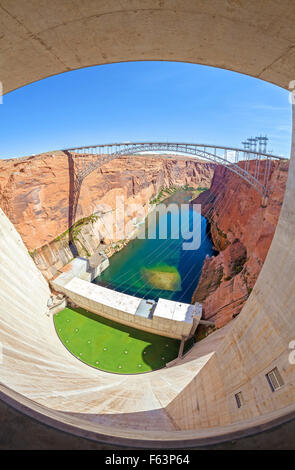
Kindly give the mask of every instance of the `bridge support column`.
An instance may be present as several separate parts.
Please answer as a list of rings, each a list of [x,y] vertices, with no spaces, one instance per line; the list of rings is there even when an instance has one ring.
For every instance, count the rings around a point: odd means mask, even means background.
[[[187,337],[183,336],[182,337],[180,345],[178,354],[178,358],[180,358],[181,359],[183,355],[184,346],[186,338]]]
[[[268,195],[263,195],[262,198],[261,205],[263,208],[267,207],[269,198]]]

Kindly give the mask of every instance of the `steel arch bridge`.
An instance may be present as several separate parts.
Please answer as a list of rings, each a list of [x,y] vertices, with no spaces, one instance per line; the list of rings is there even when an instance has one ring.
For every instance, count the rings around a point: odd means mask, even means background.
[[[77,181],[81,184],[84,179],[93,171],[102,165],[112,160],[125,156],[132,156],[140,153],[155,152],[167,152],[193,156],[208,161],[223,165],[231,171],[238,175],[258,191],[263,196],[267,196],[268,192],[268,187],[271,171],[272,162],[276,160],[283,160],[282,156],[277,156],[272,154],[263,152],[230,147],[206,144],[158,142],[137,142],[135,143],[119,143],[81,147],[66,149],[63,151],[72,158],[74,163]]]
[[[207,161],[223,165],[231,171],[239,176],[256,190],[262,197],[262,205],[266,204],[268,193],[268,188],[271,172],[272,163],[276,160],[284,160],[282,157],[266,153],[232,147],[228,147],[206,144],[159,142],[141,142],[131,143],[119,143],[88,146],[65,149],[62,151],[68,155],[70,180],[68,221],[70,246],[74,256],[77,256],[74,240],[72,236],[72,227],[76,220],[76,213],[82,184],[85,178],[95,170],[108,162],[124,156],[134,156],[142,153],[161,152],[165,152],[176,154],[189,155],[203,161]]]

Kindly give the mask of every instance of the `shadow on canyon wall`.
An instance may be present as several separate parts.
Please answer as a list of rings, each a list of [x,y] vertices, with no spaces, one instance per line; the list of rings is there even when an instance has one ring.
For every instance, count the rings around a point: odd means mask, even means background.
[[[69,195],[68,218],[69,242],[69,246],[74,258],[79,256],[77,248],[75,243],[74,236],[73,226],[76,220],[77,209],[83,180],[79,178],[75,168],[75,164],[73,156],[69,151],[64,151],[68,158],[69,178]]]

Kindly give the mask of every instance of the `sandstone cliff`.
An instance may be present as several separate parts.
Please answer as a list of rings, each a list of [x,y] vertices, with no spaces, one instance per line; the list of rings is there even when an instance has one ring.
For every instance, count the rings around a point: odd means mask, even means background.
[[[215,321],[217,327],[223,326],[240,312],[244,303],[250,294],[261,269],[272,240],[279,216],[284,195],[288,169],[288,161],[272,164],[269,188],[269,200],[267,206],[263,208],[261,196],[251,187],[239,177],[224,167],[217,165],[210,190],[201,194],[194,202],[202,205],[202,213],[211,223],[211,235],[215,246],[220,253],[215,257],[206,259],[203,268],[201,278],[193,296],[193,301],[199,301],[203,303],[203,318]],[[252,167],[256,163],[252,162]]]
[[[195,187],[210,187],[215,165],[198,161],[194,159],[175,156],[149,155],[122,157],[105,164],[91,173],[82,183],[75,219],[69,223],[71,201],[69,200],[71,172],[70,162],[66,154],[60,152],[53,156],[49,154],[43,154],[35,157],[7,160],[0,160],[0,205],[20,234],[39,268],[47,278],[51,278],[58,270],[73,258],[73,253],[69,246],[68,227],[76,222],[74,232],[77,254],[81,256],[91,255],[97,249],[101,242],[109,243],[119,239],[110,234],[101,231],[102,225],[109,226],[110,212],[115,208],[116,196],[124,196],[126,206],[133,204],[141,204],[145,216],[149,209],[149,201],[164,187],[189,185]],[[130,221],[129,232],[139,222],[134,215],[124,212],[124,222]]]

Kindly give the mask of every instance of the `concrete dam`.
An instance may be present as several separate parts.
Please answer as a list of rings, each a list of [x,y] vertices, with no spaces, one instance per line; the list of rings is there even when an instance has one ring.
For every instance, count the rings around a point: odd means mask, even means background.
[[[114,374],[85,364],[70,353],[58,337],[52,316],[48,315],[52,292],[50,286],[73,259],[68,241],[69,215],[63,209],[69,202],[68,159],[64,153],[55,159],[46,154],[32,158],[0,161],[0,326],[1,357],[0,372],[1,424],[0,441],[4,447],[38,446],[42,440],[52,446],[68,438],[68,445],[98,448],[197,448],[239,444],[245,447],[253,435],[262,448],[270,430],[277,436],[295,421],[295,370],[291,355],[295,328],[294,302],[295,162],[293,138],[290,161],[279,162],[271,167],[272,192],[268,204],[262,207],[261,196],[251,192],[246,181],[240,184],[235,197],[227,206],[227,217],[220,218],[217,211],[208,212],[220,180],[234,190],[239,176],[216,164],[175,157],[174,162],[149,156],[134,159],[134,173],[126,172],[128,157],[118,158],[115,178],[111,161],[100,172],[96,197],[90,179],[98,176],[88,176],[88,191],[82,184],[75,222],[84,221],[74,227],[80,258],[90,258],[101,243],[111,251],[117,248],[98,229],[99,220],[93,216],[102,202],[112,205],[114,194],[122,187],[129,200],[141,199],[147,215],[150,201],[163,188],[188,185],[208,188],[203,215],[210,220],[212,241],[220,254],[205,261],[201,276],[193,294],[193,301],[202,304],[202,319],[216,324],[216,330],[200,341],[170,366],[142,374]],[[120,13],[112,0],[107,7],[100,2],[83,2],[83,13],[74,5],[70,17],[67,2],[59,2],[64,8],[57,8],[50,2],[40,4],[36,12],[32,4],[13,3],[0,13],[5,28],[2,75],[4,93],[49,76],[86,66],[132,60],[176,60],[221,67],[250,75],[287,89],[295,73],[295,61],[292,47],[295,13],[293,3],[271,1],[271,7],[262,2],[212,2],[176,1],[173,10],[166,3],[148,0],[143,8],[141,2],[133,2],[132,8],[123,2]],[[14,431],[16,421],[22,429],[30,429],[30,436]],[[250,207],[239,204],[247,191],[251,201]],[[165,340],[160,346],[168,349],[174,345]],[[48,202],[45,225],[44,199]],[[43,185],[39,180],[40,170],[43,175]],[[11,442],[6,441],[6,431],[11,437]],[[246,234],[245,226],[253,228]],[[199,202],[206,196],[197,195]],[[86,27],[89,35],[82,34]]]

